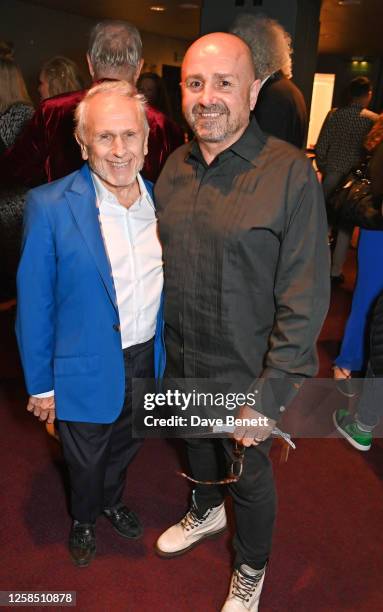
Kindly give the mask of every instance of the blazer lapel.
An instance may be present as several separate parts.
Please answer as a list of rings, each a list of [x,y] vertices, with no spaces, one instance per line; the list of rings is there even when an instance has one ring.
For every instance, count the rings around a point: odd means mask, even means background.
[[[96,195],[88,166],[86,163],[81,170],[76,175],[71,187],[66,193],[66,198],[81,234],[95,262],[102,280],[114,307],[117,311],[117,305],[116,294],[113,281],[110,264],[106,253],[103,238],[101,232],[96,203]]]

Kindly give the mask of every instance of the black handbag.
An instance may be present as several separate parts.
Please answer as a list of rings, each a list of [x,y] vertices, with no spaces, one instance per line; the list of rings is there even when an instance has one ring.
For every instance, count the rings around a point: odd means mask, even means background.
[[[371,187],[371,182],[367,176],[367,164],[363,164],[360,168],[351,172],[330,197],[327,204],[327,208],[329,223],[338,227],[347,229],[358,226],[364,229],[375,230],[383,230],[382,200],[373,195]]]

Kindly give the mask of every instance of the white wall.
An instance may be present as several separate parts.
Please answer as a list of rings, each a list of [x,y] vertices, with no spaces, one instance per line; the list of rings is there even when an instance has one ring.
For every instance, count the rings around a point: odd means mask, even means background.
[[[335,74],[316,73],[314,76],[314,80],[311,105],[310,117],[307,144],[308,147],[312,147],[316,144],[320,130],[327,114],[332,107],[333,96],[335,80]]]

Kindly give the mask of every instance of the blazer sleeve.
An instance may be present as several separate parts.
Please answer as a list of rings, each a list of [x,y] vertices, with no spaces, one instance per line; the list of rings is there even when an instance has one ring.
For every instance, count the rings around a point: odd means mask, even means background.
[[[47,214],[47,208],[34,192],[30,192],[27,198],[24,221],[24,230],[22,252],[17,277],[18,296],[17,301],[16,333],[28,393],[33,395],[42,393],[54,389],[53,362],[55,331],[55,298],[56,266],[55,243],[50,221]]]

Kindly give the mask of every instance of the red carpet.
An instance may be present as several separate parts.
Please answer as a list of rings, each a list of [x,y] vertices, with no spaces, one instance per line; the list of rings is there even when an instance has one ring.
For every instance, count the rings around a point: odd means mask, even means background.
[[[145,528],[144,540],[134,543],[120,539],[103,517],[97,524],[97,557],[89,568],[77,569],[70,562],[66,548],[70,520],[67,513],[59,445],[45,434],[43,427],[25,411],[25,397],[12,334],[12,316],[8,313],[0,313],[2,378],[0,391],[1,477],[2,504],[0,535],[1,551],[0,590],[52,590],[77,592],[77,609],[83,612],[211,612],[219,610],[225,598],[230,575],[231,548],[229,534],[204,544],[183,557],[163,561],[153,554],[153,543],[162,530],[181,517],[187,505],[189,485],[175,474],[179,466],[179,449],[165,441],[148,440],[130,470],[126,491],[126,501],[142,518]],[[383,609],[383,596],[379,586],[383,569],[383,443],[378,439],[369,453],[358,453],[340,439],[327,440],[299,440],[297,450],[291,454],[287,464],[279,464],[279,446],[273,452],[279,500],[279,511],[272,558],[269,565],[260,608],[261,612],[276,611],[308,612],[331,611],[377,612]],[[320,340],[321,376],[329,376],[331,361],[336,355],[350,301],[352,276],[350,267],[346,287],[335,289],[332,307]]]

